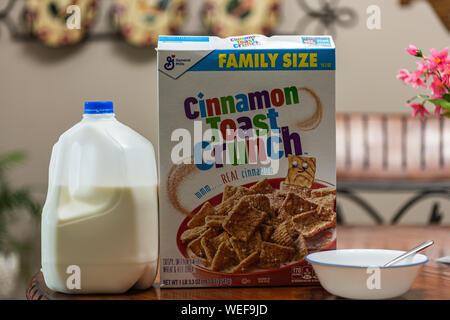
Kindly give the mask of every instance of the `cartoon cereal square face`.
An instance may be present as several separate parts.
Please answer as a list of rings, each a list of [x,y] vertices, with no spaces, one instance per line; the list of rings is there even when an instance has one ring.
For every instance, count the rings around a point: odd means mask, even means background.
[[[306,157],[300,156],[288,155],[289,167],[287,175],[285,181],[286,184],[295,185],[307,188],[311,188],[315,177],[316,165],[316,159],[312,157]]]

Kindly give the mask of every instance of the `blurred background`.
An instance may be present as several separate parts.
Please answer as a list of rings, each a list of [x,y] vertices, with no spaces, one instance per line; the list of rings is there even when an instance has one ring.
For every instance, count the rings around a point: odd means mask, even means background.
[[[336,99],[337,113],[338,208],[339,222],[345,224],[369,224],[392,223],[415,224],[450,224],[450,122],[433,116],[424,122],[416,118],[412,119],[405,101],[418,92],[395,78],[400,68],[416,69],[416,61],[404,51],[411,44],[423,49],[426,55],[432,47],[440,51],[450,44],[450,0],[343,0],[339,1],[297,0],[264,1],[240,0],[152,0],[79,0],[0,0],[0,298],[19,299],[25,297],[25,288],[32,275],[40,269],[40,209],[45,199],[51,148],[61,134],[81,119],[84,100],[113,100],[119,119],[146,137],[157,147],[157,74],[155,45],[158,34],[211,35],[227,36],[252,33],[275,34],[333,34],[337,48]],[[82,10],[82,30],[70,32],[62,21],[68,20],[66,9],[69,4],[78,4]]]

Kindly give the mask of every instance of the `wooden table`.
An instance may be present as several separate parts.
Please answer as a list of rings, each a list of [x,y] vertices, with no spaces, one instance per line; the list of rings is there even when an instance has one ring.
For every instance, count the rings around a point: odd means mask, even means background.
[[[437,257],[450,255],[450,227],[432,226],[411,227],[407,226],[380,226],[348,227],[340,226],[338,230],[338,248],[377,248],[406,250],[427,239],[435,240],[435,245],[424,252],[431,259],[422,269],[411,290],[399,299],[450,299],[450,265],[434,262]],[[198,299],[233,300],[295,300],[338,299],[338,297],[330,294],[319,286],[277,287],[253,288],[235,288],[175,289],[160,289],[158,283],[151,289],[144,291],[131,291],[122,295],[67,295],[51,291],[45,285],[41,271],[32,278],[26,294],[28,300],[39,300],[43,299],[60,300],[74,299],[81,300],[104,299],[123,299],[146,300],[165,299],[194,300]]]

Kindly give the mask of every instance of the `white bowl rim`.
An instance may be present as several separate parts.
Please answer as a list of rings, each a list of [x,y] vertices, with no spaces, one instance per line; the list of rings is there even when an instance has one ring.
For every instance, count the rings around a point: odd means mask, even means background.
[[[387,268],[392,268],[407,267],[419,265],[427,263],[429,260],[428,256],[418,253],[415,254],[425,260],[419,262],[406,264],[400,264],[392,265],[387,267],[383,266],[366,266],[346,264],[330,263],[322,262],[314,260],[313,256],[319,254],[325,254],[328,252],[337,252],[341,251],[352,252],[358,252],[383,251],[398,252],[400,255],[406,251],[397,250],[381,249],[339,249],[335,250],[331,250],[321,251],[311,253],[306,256],[306,260],[310,263],[315,264],[313,263],[328,266],[342,267],[355,268],[362,268],[366,269],[370,267]]]

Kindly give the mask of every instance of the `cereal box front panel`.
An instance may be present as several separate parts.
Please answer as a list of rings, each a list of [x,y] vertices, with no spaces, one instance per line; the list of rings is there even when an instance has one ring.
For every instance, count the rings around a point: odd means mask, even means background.
[[[267,37],[251,35],[224,39],[213,37],[160,37],[158,52],[159,120],[160,212],[161,279],[163,287],[246,286],[294,285],[315,283],[318,279],[304,257],[310,252],[332,249],[336,247],[335,176],[335,62],[334,45],[330,37]]]

